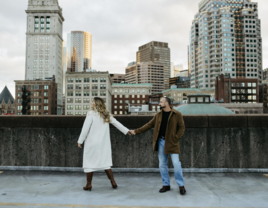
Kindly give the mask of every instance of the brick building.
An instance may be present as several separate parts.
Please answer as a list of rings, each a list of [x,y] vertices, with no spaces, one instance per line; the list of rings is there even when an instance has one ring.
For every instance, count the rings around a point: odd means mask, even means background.
[[[113,84],[112,87],[112,109],[111,113],[116,115],[117,114],[128,114],[129,110],[128,112],[129,107],[133,106],[137,106],[148,105],[149,99],[149,95],[151,95],[152,89],[152,84]]]
[[[258,79],[256,78],[251,79],[247,78],[243,78],[233,79],[229,75],[225,76],[222,73],[220,76],[216,78],[215,85],[215,99],[218,100],[224,100],[224,103],[258,103],[259,101],[259,88]]]
[[[18,115],[22,115],[22,104],[21,106],[22,100],[22,88],[24,85],[29,92],[30,90],[30,96],[31,102],[29,103],[31,107],[29,112],[29,115],[57,115],[57,83],[55,82],[55,78],[54,76],[52,80],[15,80],[15,114]]]

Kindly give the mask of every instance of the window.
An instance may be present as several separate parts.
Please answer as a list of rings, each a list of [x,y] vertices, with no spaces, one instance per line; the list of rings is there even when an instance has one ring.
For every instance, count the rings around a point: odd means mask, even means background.
[[[44,110],[48,110],[48,106],[44,106]]]
[[[72,92],[67,92],[67,96],[73,96],[73,92],[71,91]]]
[[[81,110],[81,105],[75,105],[75,110]]]
[[[92,82],[98,82],[98,78],[92,78]]]
[[[81,96],[81,91],[76,91],[75,94],[75,96]]]
[[[98,89],[98,84],[92,84],[92,89]]]
[[[92,96],[98,96],[98,92],[96,91],[92,91]]]
[[[132,98],[135,98],[135,95],[132,95]]]
[[[67,103],[73,103],[73,98],[67,98]]]
[[[75,89],[77,90],[81,90],[81,84],[79,85],[75,85]]]
[[[48,104],[46,103],[48,103],[48,99],[44,99],[44,103]]]
[[[106,85],[100,85],[100,89],[106,89]]]
[[[69,85],[68,83],[67,88],[69,90],[73,90],[73,85]]]
[[[91,82],[90,81],[90,78],[88,77],[89,78],[84,78],[84,82],[87,83]]]
[[[44,92],[44,96],[48,96],[48,92]]]
[[[117,104],[117,100],[114,100],[114,103]]]
[[[80,83],[79,82],[81,83],[81,78],[76,78],[76,83]]]
[[[22,92],[18,92],[18,97],[21,97],[22,96]]]
[[[84,96],[90,96],[90,92],[88,91],[84,91]]]
[[[106,78],[100,78],[100,82],[106,82]]]
[[[22,88],[22,85],[18,85],[17,88],[19,90],[23,89]]]
[[[114,95],[114,98],[117,98],[117,95]]]
[[[49,86],[48,85],[44,85],[44,89],[47,90],[49,89]]]
[[[81,98],[76,98],[75,101],[75,103],[81,103]]]
[[[69,83],[73,83],[74,78],[73,80],[73,78],[68,78],[67,81]]]
[[[84,105],[83,108],[83,110],[89,110],[90,108],[90,106],[88,105]]]
[[[129,89],[125,89],[125,93],[129,93]]]
[[[67,110],[73,110],[73,106],[71,105],[67,105]]]
[[[90,99],[86,98],[84,98],[83,101],[85,103],[90,103]]]
[[[114,114],[117,114],[117,111],[114,111]]]
[[[101,91],[100,94],[100,96],[106,96],[106,91]]]
[[[39,90],[39,85],[34,85],[34,90]]]
[[[90,89],[90,85],[88,84],[89,85],[84,85],[84,90],[88,89],[89,90]]]
[[[22,110],[22,106],[17,106],[17,110]]]

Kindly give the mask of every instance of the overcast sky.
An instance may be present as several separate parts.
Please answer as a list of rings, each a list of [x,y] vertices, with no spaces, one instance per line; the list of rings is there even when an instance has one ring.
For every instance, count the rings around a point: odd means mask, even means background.
[[[202,0],[59,0],[59,3],[63,10],[63,15],[65,19],[63,28],[64,34],[64,40],[67,41],[67,33],[76,30],[86,31],[92,34],[92,68],[101,71],[108,71],[111,73],[124,73],[126,65],[130,62],[135,61],[138,47],[150,41],[159,41],[168,42],[171,50],[171,61],[176,64],[183,64],[184,68],[188,68],[187,63],[187,47],[189,40],[189,32],[192,20],[198,11],[198,3]],[[15,88],[14,80],[23,80],[25,72],[26,18],[25,10],[27,9],[28,0],[10,0],[6,1],[1,1],[0,16],[0,67],[1,72],[0,79],[0,93],[6,84],[14,96]],[[259,3],[259,17],[262,23],[263,50],[264,68],[268,67],[268,38],[267,34],[268,30],[267,26],[268,22],[268,0],[252,0]]]

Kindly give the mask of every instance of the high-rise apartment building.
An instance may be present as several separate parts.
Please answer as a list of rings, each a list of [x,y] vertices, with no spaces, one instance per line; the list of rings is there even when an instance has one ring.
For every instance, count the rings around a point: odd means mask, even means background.
[[[164,73],[165,67],[163,64],[159,64],[151,62],[136,63],[134,62],[133,64],[129,64],[127,68],[126,67],[125,79],[126,83],[138,84],[147,83],[151,83],[153,86],[152,91],[153,95],[155,93],[162,92],[164,89]]]
[[[82,31],[73,31],[67,35],[68,58],[68,71],[71,72],[80,72],[88,70],[86,69],[91,69],[92,57],[92,36],[90,33]]]
[[[257,78],[260,84],[262,80],[262,49],[261,26],[260,21],[258,18],[258,3],[250,0],[202,0],[199,4],[199,10],[192,22],[190,37],[189,54],[189,60],[191,72],[191,87],[206,88],[215,88],[215,79],[221,74],[228,75],[232,78],[239,79],[248,79]]]
[[[62,10],[58,3],[58,0],[28,0],[28,7],[26,11],[27,15],[26,49],[26,57],[25,76],[25,80],[43,80],[48,77],[52,77],[55,75],[57,86],[57,103],[58,107],[57,111],[59,115],[61,115],[62,101],[63,88],[62,59],[62,53],[63,37],[62,39],[63,23],[64,19],[62,14]]]
[[[139,47],[139,51],[137,52],[136,61],[138,63],[146,62],[150,62],[158,64],[163,64],[164,66],[164,89],[168,89],[169,87],[169,79],[171,76],[171,71],[170,52],[170,48],[168,47],[168,43],[153,41]]]

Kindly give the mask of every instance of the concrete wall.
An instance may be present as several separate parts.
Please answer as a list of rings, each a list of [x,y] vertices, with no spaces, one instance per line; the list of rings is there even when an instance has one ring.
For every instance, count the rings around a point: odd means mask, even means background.
[[[181,153],[180,157],[183,167],[188,168],[268,168],[268,115],[231,115],[221,116],[213,115],[209,116],[205,115],[195,115],[193,116],[184,116],[186,131],[180,142],[181,146]],[[45,166],[68,167],[82,167],[82,150],[77,147],[77,142],[85,116],[0,116],[0,166]],[[114,168],[158,168],[157,152],[153,154],[152,147],[152,139],[153,129],[141,135],[133,136],[125,136],[111,125],[111,136]],[[150,120],[153,116],[116,116],[117,119],[130,129],[134,129],[141,126]],[[168,166],[172,167],[170,161]]]

